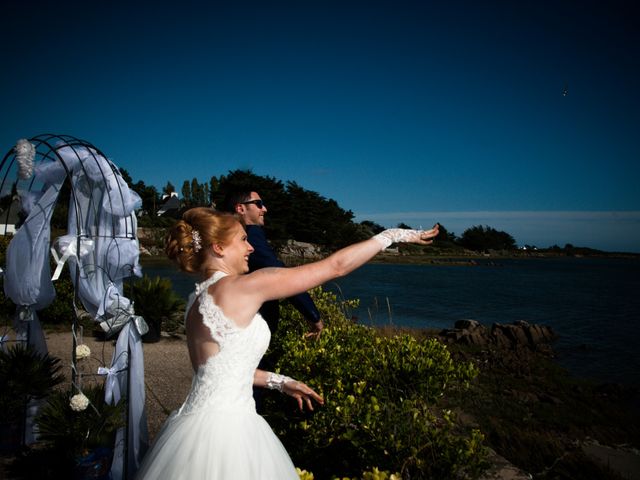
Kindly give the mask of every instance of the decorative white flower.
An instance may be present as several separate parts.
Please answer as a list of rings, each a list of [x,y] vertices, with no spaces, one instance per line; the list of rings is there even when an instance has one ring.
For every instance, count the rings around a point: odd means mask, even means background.
[[[71,397],[70,402],[70,406],[72,410],[77,412],[84,411],[89,405],[89,400],[82,392]]]
[[[89,347],[85,344],[81,344],[76,346],[76,359],[80,360],[88,357],[91,355],[91,351]]]
[[[26,180],[32,176],[34,166],[33,164],[36,152],[36,147],[26,139],[20,139],[14,148],[16,159],[19,167],[18,172],[19,178]]]
[[[196,253],[202,248],[201,243],[201,237],[199,231],[193,228],[192,233],[192,244],[194,253]]]

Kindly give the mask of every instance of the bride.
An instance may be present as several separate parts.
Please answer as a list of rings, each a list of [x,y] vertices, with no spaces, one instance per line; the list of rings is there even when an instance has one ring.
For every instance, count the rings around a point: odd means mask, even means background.
[[[194,373],[191,389],[183,405],[168,418],[138,471],[137,479],[271,479],[275,480],[299,478],[288,454],[263,417],[257,414],[252,392],[253,385],[278,390],[296,399],[300,409],[307,408],[313,411],[315,401],[322,406],[324,399],[307,385],[283,375],[256,369],[269,344],[270,333],[266,323],[258,311],[263,302],[292,296],[349,273],[364,264],[383,249],[396,242],[427,244],[438,234],[438,225],[427,231],[400,229],[386,230],[368,240],[346,247],[319,261],[293,268],[264,268],[248,274],[248,258],[253,250],[243,227],[234,216],[205,208],[194,208],[187,211],[171,230],[167,238],[166,253],[185,272],[200,274],[203,279],[189,299],[185,319],[188,350]]]

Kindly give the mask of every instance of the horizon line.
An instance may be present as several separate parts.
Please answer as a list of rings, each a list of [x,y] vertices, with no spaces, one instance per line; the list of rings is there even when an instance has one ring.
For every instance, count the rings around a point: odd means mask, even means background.
[[[617,218],[621,220],[631,220],[635,219],[640,220],[640,210],[526,210],[480,210],[476,211],[466,210],[461,211],[406,211],[371,213],[354,213],[355,217],[360,217],[364,219],[395,219],[425,217],[440,217],[460,219],[485,218],[508,219],[539,219],[543,218],[552,219],[579,219],[588,220]]]

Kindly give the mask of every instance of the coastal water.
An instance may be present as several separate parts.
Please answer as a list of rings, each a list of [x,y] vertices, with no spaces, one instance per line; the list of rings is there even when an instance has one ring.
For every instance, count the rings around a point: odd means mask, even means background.
[[[363,324],[378,325],[391,324],[410,327],[451,328],[459,319],[474,319],[487,326],[495,322],[508,323],[519,320],[551,326],[559,337],[554,346],[558,362],[574,375],[602,382],[614,382],[640,386],[640,260],[611,258],[537,258],[477,261],[477,265],[415,265],[369,264],[343,278],[324,286],[346,299],[360,298],[360,307],[351,313]],[[143,265],[143,273],[152,276],[160,275],[171,278],[175,290],[185,297],[193,290],[195,278],[179,273],[171,264]]]

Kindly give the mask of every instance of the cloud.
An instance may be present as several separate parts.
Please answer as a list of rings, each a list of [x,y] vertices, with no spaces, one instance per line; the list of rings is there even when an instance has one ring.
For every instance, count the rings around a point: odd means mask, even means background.
[[[438,222],[445,226],[448,231],[461,235],[466,229],[476,225],[486,225],[511,234],[519,245],[529,244],[544,247],[554,245],[563,245],[567,243],[610,251],[640,252],[640,211],[414,211],[412,212],[399,212],[356,214],[356,221],[371,220],[388,227],[395,226],[401,222],[417,227],[426,227]]]

